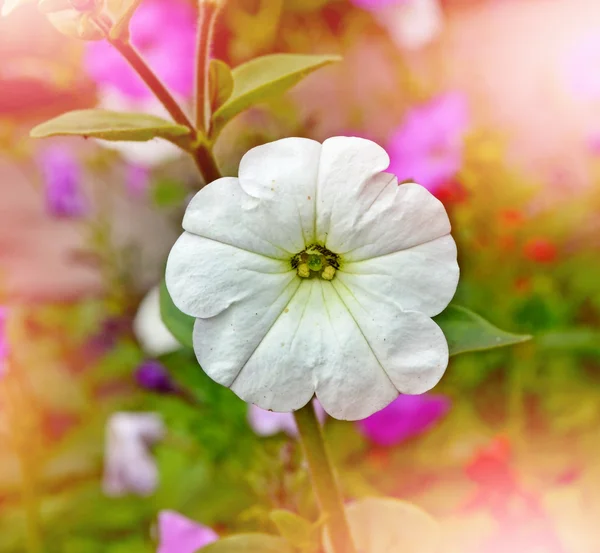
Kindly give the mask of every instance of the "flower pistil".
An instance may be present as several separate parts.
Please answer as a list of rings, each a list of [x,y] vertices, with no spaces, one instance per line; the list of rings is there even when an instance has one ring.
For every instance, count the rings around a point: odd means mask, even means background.
[[[294,255],[291,260],[291,264],[292,268],[296,269],[299,277],[304,278],[308,278],[318,275],[322,278],[329,281],[333,279],[336,271],[340,266],[340,256],[332,252],[320,244],[315,243],[310,245],[304,250]]]

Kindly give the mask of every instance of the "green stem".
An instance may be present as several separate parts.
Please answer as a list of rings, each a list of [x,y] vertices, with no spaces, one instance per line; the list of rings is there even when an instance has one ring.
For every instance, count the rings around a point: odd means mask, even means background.
[[[306,457],[321,511],[325,516],[334,553],[356,553],[346,518],[342,496],[326,446],[321,428],[311,402],[294,414],[299,431],[304,452]]]
[[[209,83],[210,59],[210,53],[213,37],[213,31],[218,11],[217,5],[211,1],[200,0],[199,5],[199,15],[197,39],[196,62],[196,88],[195,92],[196,120],[196,128],[205,134],[209,125],[209,119],[211,115]]]
[[[111,39],[105,29],[106,39],[115,47],[138,74],[170,114],[174,121],[189,128],[192,134],[193,142],[189,148],[185,148],[191,155],[205,183],[209,183],[221,177],[217,163],[210,146],[205,140],[195,140],[199,133],[190,120],[165,86],[130,43],[121,39]]]

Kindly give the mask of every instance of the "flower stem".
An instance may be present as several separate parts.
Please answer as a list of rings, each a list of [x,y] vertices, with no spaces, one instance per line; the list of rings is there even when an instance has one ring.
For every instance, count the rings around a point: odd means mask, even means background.
[[[183,125],[189,128],[192,134],[192,140],[189,148],[185,148],[191,155],[205,183],[209,183],[221,177],[221,174],[209,143],[202,137],[198,140],[198,131],[164,84],[146,63],[134,47],[127,40],[110,38],[109,32],[104,28],[106,40],[118,51],[142,79],[169,113],[176,123]]]
[[[302,444],[309,467],[320,508],[325,517],[334,553],[356,553],[345,514],[342,495],[338,485],[331,460],[327,451],[321,427],[317,419],[312,402],[294,413]]]
[[[210,58],[213,35],[213,31],[218,11],[218,7],[215,2],[199,0],[199,16],[197,38],[196,63],[195,117],[196,121],[196,128],[205,134],[208,127],[211,114],[209,82]]]

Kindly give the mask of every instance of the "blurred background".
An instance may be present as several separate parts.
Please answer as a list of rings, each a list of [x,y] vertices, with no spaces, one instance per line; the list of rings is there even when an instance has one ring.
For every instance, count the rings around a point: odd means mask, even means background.
[[[364,136],[385,145],[399,180],[416,179],[442,200],[450,212],[463,274],[456,299],[503,329],[535,336],[518,347],[455,357],[437,389],[416,401],[400,401],[363,423],[323,422],[348,497],[391,495],[417,503],[441,521],[448,553],[600,553],[600,284],[600,6],[596,0],[229,0],[219,19],[213,56],[233,66],[268,52],[340,53],[344,61],[316,72],[283,97],[242,114],[224,131],[215,150],[223,172],[235,176],[239,159],[250,147],[286,136],[304,136],[321,140],[336,134]],[[17,553],[43,535],[45,553],[132,553],[154,551],[154,522],[160,509],[173,509],[222,533],[244,530],[275,531],[267,512],[284,507],[310,518],[317,514],[290,420],[256,412],[203,374],[189,351],[180,349],[160,325],[156,289],[188,199],[201,185],[192,163],[166,143],[118,144],[79,139],[30,140],[30,127],[67,110],[93,106],[161,114],[156,101],[107,45],[70,39],[57,32],[33,3],[0,20],[0,446],[0,552]],[[192,94],[195,2],[183,0],[144,0],[132,23],[133,42],[183,104]],[[141,459],[125,445],[134,425],[115,413],[152,413],[159,425]],[[137,467],[135,478],[111,469],[114,460]]]

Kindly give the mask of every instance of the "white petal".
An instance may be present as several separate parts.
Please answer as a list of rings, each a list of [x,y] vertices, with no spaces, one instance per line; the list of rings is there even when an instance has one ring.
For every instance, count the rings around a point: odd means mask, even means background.
[[[340,202],[332,218],[331,231],[327,238],[327,247],[338,254],[343,254],[345,262],[362,260],[410,248],[436,239],[449,234],[451,229],[449,220],[443,204],[421,185],[409,183],[398,186],[396,178],[386,173],[382,173],[367,181],[360,189],[349,191]]]
[[[258,199],[248,195],[241,187],[238,178],[222,178],[209,184],[196,194],[187,207],[183,221],[183,228],[191,233],[231,245],[270,257],[289,260],[295,253],[304,249],[304,244],[297,243],[299,228],[296,217],[286,221],[281,219],[282,214],[277,206],[272,200]]]
[[[434,321],[422,313],[414,311],[404,311],[391,299],[379,298],[375,293],[359,287],[349,287],[339,275],[333,280],[332,284],[359,327],[364,337],[380,365],[399,392],[406,394],[419,394],[428,391],[440,380],[448,364],[448,347],[444,334]]]
[[[133,323],[133,331],[141,346],[145,354],[152,357],[157,357],[180,349],[181,345],[171,333],[162,321],[160,310],[160,294],[159,287],[157,286],[149,291],[140,304]]]
[[[315,391],[325,411],[337,418],[352,419],[362,418],[384,407],[399,394],[381,368],[353,319],[340,301],[329,283],[319,279],[303,280],[287,307],[240,370],[238,375],[230,385],[232,390],[244,400],[275,411],[290,411],[305,406]],[[201,326],[205,321],[197,321]]]
[[[350,288],[358,287],[371,292],[381,302],[385,302],[387,298],[394,298],[404,310],[419,311],[431,317],[437,315],[446,308],[455,293],[459,278],[459,268],[456,260],[457,254],[455,242],[449,234],[435,240],[393,253],[355,262],[344,263],[343,270],[338,272],[336,276]]]
[[[214,317],[234,304],[242,310],[251,310],[247,317],[252,315],[261,316],[296,276],[289,262],[270,258],[210,239],[184,232],[174,245],[169,255],[166,271],[166,284],[174,303],[181,311],[195,317]]]
[[[356,197],[369,179],[386,169],[389,165],[389,157],[383,148],[371,141],[355,137],[335,137],[327,140],[323,143],[318,177],[317,194],[317,228],[316,233],[318,241],[326,244],[334,253],[342,253],[334,248],[335,241],[330,244],[330,233],[339,233],[337,226],[339,221],[344,220],[347,209],[353,209]],[[347,228],[340,231],[346,232]]]
[[[285,221],[296,221],[299,234],[296,238],[295,253],[314,241],[315,233],[315,198],[322,146],[318,142],[303,138],[287,138],[253,148],[240,161],[239,176],[241,187],[251,196],[276,202],[277,210]]]

